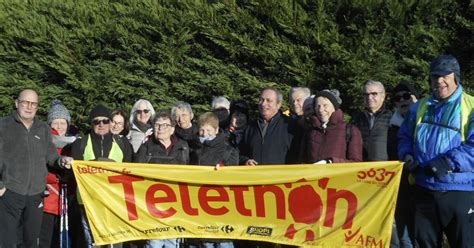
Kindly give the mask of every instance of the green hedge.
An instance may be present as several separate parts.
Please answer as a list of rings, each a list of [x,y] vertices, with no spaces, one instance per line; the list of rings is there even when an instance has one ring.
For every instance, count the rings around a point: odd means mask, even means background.
[[[414,81],[420,90],[428,91],[427,76],[429,63],[437,54],[452,53],[460,59],[464,83],[474,79],[473,51],[474,9],[467,1],[395,1],[357,0],[353,1],[289,0],[168,1],[136,0],[110,1],[71,1],[37,0],[32,1],[0,1],[0,113],[5,116],[13,107],[13,99],[20,89],[27,87],[38,90],[41,97],[40,115],[46,114],[51,99],[60,98],[71,111],[75,123],[83,124],[90,109],[97,103],[103,103],[112,108],[130,109],[132,104],[140,98],[148,99],[159,109],[167,109],[177,100],[189,101],[198,113],[208,110],[213,96],[224,95],[232,99],[246,99],[256,108],[259,87],[272,85],[287,93],[292,86],[309,86],[313,91],[330,87],[339,89],[343,95],[343,109],[350,110],[360,106],[359,92],[366,79],[378,79],[390,87],[402,79]]]

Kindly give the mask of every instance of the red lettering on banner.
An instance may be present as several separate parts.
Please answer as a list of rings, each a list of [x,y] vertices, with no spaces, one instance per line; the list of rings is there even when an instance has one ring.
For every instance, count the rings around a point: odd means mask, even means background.
[[[265,206],[271,203],[265,202],[265,197],[267,193],[271,193],[275,200],[271,207],[276,207],[276,219],[286,219],[286,210],[287,204],[290,213],[296,223],[313,224],[317,222],[321,219],[324,207],[326,207],[326,212],[323,225],[326,227],[333,227],[336,209],[342,209],[335,206],[343,199],[347,205],[347,213],[342,228],[347,229],[351,228],[357,212],[358,202],[357,196],[349,190],[339,190],[332,188],[327,188],[327,195],[326,202],[323,202],[320,196],[311,185],[302,185],[290,191],[288,195],[288,199],[281,187],[277,185],[260,185],[252,186],[255,203],[255,209],[250,209],[246,207],[244,193],[249,191],[250,187],[246,186],[232,186],[228,188],[223,186],[217,186],[203,185],[198,187],[197,197],[199,206],[203,211],[210,215],[224,215],[230,211],[226,206],[222,205],[218,207],[211,206],[210,202],[230,202],[228,189],[234,193],[234,203],[239,214],[243,216],[253,216],[251,211],[255,210],[256,217],[266,218],[266,210]],[[179,191],[180,195],[179,200],[174,189],[166,184],[154,184],[149,187],[146,192],[146,203],[148,211],[152,216],[159,218],[167,218],[176,214],[178,210],[172,207],[170,207],[165,210],[160,210],[158,206],[162,203],[179,203],[186,214],[190,216],[195,216],[199,214],[199,208],[192,206],[190,193],[188,188],[188,184],[183,183],[179,183]],[[117,176],[108,176],[109,183],[121,183],[123,187],[125,200],[128,213],[129,221],[138,219],[133,182],[140,181],[145,181],[143,177],[128,175],[121,175]],[[329,178],[324,178],[317,184],[325,190],[329,182]],[[294,235],[295,229],[290,226],[285,235],[291,239]],[[155,197],[155,193],[159,191],[163,192],[166,196]],[[314,238],[313,233],[306,233],[307,240]],[[212,191],[216,191],[217,195],[208,194]],[[291,184],[287,184],[287,187],[291,188]]]
[[[244,191],[248,191],[250,187],[246,186],[232,186],[231,185],[230,190],[234,192],[234,196],[235,200],[236,208],[239,213],[244,216],[250,216],[252,215],[252,211],[250,209],[246,208],[244,198]]]
[[[156,206],[156,204],[161,203],[172,202],[176,202],[177,200],[175,193],[172,188],[167,185],[163,184],[154,184],[149,187],[146,193],[146,203],[148,210],[153,217],[162,218],[167,218],[173,215],[178,211],[171,207],[166,210],[159,210]],[[165,192],[166,196],[162,197],[155,197],[155,192],[160,191]]]
[[[358,202],[355,194],[347,190],[341,190],[337,191],[337,189],[329,188],[327,194],[327,205],[326,214],[324,222],[324,226],[329,227],[333,226],[336,207],[337,201],[340,199],[345,199],[347,202],[347,213],[346,218],[343,225],[343,229],[348,229],[352,227],[353,220],[356,214]]]
[[[191,206],[191,204],[188,187],[187,188],[187,184],[179,183],[179,188],[181,199],[182,206],[185,213],[192,216],[198,215],[198,209]]]
[[[135,201],[135,197],[133,185],[133,182],[138,181],[144,181],[144,179],[145,178],[136,176],[130,175],[120,175],[116,176],[109,176],[108,179],[109,183],[120,183],[123,185],[126,207],[127,207],[128,217],[129,220],[137,220],[138,216]]]
[[[223,215],[230,211],[229,210],[229,209],[223,206],[224,207],[216,208],[212,208],[209,204],[209,202],[229,202],[229,196],[225,189],[221,186],[210,186],[206,185],[199,188],[198,197],[200,205],[205,212],[211,215]],[[208,193],[210,191],[215,191],[220,195],[216,196],[209,196]]]
[[[265,193],[270,192],[274,194],[275,198],[275,205],[271,205],[276,207],[277,211],[277,219],[286,219],[286,215],[285,202],[286,201],[284,191],[280,187],[272,185],[266,185],[262,186],[253,186],[254,190],[256,207],[256,213],[258,217],[266,217],[265,210],[265,204],[264,197]]]

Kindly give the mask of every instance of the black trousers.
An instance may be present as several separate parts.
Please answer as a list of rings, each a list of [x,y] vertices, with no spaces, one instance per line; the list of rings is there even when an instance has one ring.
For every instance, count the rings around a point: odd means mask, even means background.
[[[39,238],[39,247],[42,248],[54,248],[59,247],[59,216],[53,214],[47,213],[43,213],[43,215],[40,233]]]
[[[434,191],[430,191],[420,187],[416,187],[414,198],[414,223],[415,241],[420,248],[429,247],[442,247],[442,238],[443,232],[446,234],[450,247],[463,248],[470,248],[474,247],[474,192],[464,191],[446,191],[440,192]]]
[[[0,217],[0,228],[2,247],[16,247],[19,243],[28,248],[33,247],[38,247],[38,239],[41,225],[43,210],[43,198],[41,194],[30,196],[21,195],[8,190],[4,194],[0,199],[0,213],[2,213]]]

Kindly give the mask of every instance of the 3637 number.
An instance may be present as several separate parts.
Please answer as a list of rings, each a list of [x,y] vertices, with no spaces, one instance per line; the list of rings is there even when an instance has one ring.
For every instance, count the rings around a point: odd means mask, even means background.
[[[382,168],[376,169],[372,168],[366,171],[360,171],[357,173],[357,177],[362,180],[368,178],[372,178],[376,180],[377,181],[382,182],[387,180],[387,184],[388,183],[392,180],[396,173],[397,172],[391,171],[387,171],[386,169]]]

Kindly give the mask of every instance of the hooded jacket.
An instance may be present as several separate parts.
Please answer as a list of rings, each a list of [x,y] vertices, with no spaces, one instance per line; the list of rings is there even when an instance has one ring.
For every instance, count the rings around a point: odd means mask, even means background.
[[[309,119],[309,128],[306,129],[302,139],[301,152],[301,161],[305,163],[314,163],[326,159],[330,159],[333,163],[354,162],[362,162],[362,138],[359,129],[353,125],[350,126],[351,130],[351,136],[349,141],[347,144],[346,131],[346,124],[343,118],[343,113],[339,108],[331,116],[325,128],[324,128],[320,119],[316,115],[312,115]]]
[[[44,192],[46,188],[46,177],[48,173],[47,166],[59,168],[57,162],[60,157],[56,150],[56,148],[52,141],[51,134],[51,130],[48,125],[35,117],[32,126],[28,130],[22,123],[16,110],[11,115],[0,119],[0,188],[6,187],[7,189],[21,195],[36,195]]]

